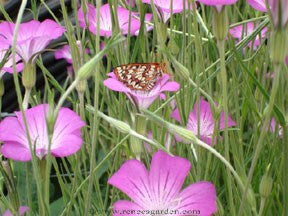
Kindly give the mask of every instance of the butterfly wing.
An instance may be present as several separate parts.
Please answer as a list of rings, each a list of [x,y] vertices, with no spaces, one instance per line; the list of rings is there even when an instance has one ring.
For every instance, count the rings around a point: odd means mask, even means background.
[[[132,90],[137,90],[150,91],[155,85],[158,78],[158,77],[162,76],[163,72],[163,71],[159,63],[142,63],[138,64],[136,63],[134,64],[120,65],[114,69],[114,72],[118,80],[125,84],[128,87]]]

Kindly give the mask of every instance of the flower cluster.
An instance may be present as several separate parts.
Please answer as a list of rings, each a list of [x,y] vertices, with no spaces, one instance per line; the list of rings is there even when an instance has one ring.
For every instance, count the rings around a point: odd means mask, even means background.
[[[193,110],[189,110],[191,106],[184,101],[186,111],[190,111],[187,120],[181,118],[180,111],[174,99],[171,116],[171,107],[163,112],[172,121],[177,120],[176,124],[185,125],[186,129],[162,119],[154,117],[163,128],[163,136],[164,143],[159,144],[159,150],[155,152],[143,140],[150,142],[153,138],[152,133],[145,129],[156,131],[153,125],[146,124],[148,110],[158,98],[164,107],[173,99],[168,97],[180,90],[180,82],[177,76],[171,76],[160,63],[130,63],[125,65],[118,66],[121,70],[121,76],[115,70],[107,74],[107,78],[103,79],[103,75],[112,70],[110,66],[125,59],[110,60],[107,52],[108,64],[104,61],[95,77],[98,82],[95,86],[95,98],[88,93],[79,99],[81,117],[75,112],[69,108],[57,106],[58,110],[51,106],[50,95],[48,97],[49,104],[39,102],[35,100],[32,107],[21,106],[25,108],[0,120],[0,153],[5,158],[21,162],[36,161],[41,169],[48,156],[59,157],[67,157],[76,154],[81,148],[84,140],[88,143],[91,139],[83,139],[81,130],[84,128],[86,115],[85,104],[88,100],[101,98],[103,93],[109,96],[113,94],[124,93],[127,98],[129,108],[136,106],[135,113],[127,115],[132,126],[128,125],[127,133],[131,142],[136,140],[147,149],[147,155],[144,165],[142,151],[137,156],[132,148],[127,147],[127,154],[131,157],[121,165],[115,164],[118,170],[108,178],[107,183],[123,192],[130,200],[120,199],[113,203],[113,215],[138,215],[153,214],[160,211],[162,215],[194,215],[188,211],[196,210],[201,215],[209,216],[217,213],[216,190],[214,184],[208,181],[198,181],[192,184],[194,176],[189,174],[192,162],[174,152],[180,145],[187,146],[177,135],[170,141],[170,126],[193,135],[193,142],[208,149],[217,156],[222,156],[214,148],[217,141],[222,140],[221,132],[225,131],[225,142],[228,135],[228,127],[236,127],[236,122],[232,119],[233,113],[225,103],[225,113],[215,104],[215,113],[210,103],[200,96],[199,102],[194,104]],[[138,40],[143,32],[149,36],[154,27],[153,20],[158,18],[152,16],[151,10],[160,17],[161,27],[166,28],[171,22],[170,18],[186,10],[190,13],[191,2],[187,0],[153,0],[134,1],[127,0],[118,5],[104,4],[98,10],[94,5],[82,3],[76,10],[79,19],[76,24],[80,26],[75,37],[81,56],[85,51],[82,47],[86,34],[93,36],[98,34],[97,42],[100,36],[101,50],[105,41],[114,41],[105,47],[105,52],[118,42],[114,37],[115,32],[120,32],[123,38],[128,35],[133,36],[131,40]],[[2,66],[0,70],[0,82],[5,72],[11,73],[23,71],[21,78],[26,91],[30,93],[35,84],[35,77],[30,76],[36,71],[36,59],[38,55],[45,51],[51,42],[64,34],[65,28],[53,20],[47,19],[42,22],[35,20],[20,24],[15,46],[16,58],[12,60],[11,47],[14,39],[15,23],[6,21],[0,23],[0,62]],[[199,0],[196,4],[200,3],[212,7],[214,18],[212,22],[215,37],[219,48],[221,73],[223,85],[223,89],[227,88],[226,69],[225,42],[229,39],[228,33],[238,42],[251,34],[260,23],[254,22],[242,22],[237,27],[229,28],[229,22],[225,7],[236,4],[238,0]],[[271,11],[272,25],[277,30],[286,28],[288,20],[288,0],[268,0],[268,9],[264,0],[247,0],[254,9],[264,12]],[[71,51],[72,47],[65,45],[54,53],[55,59],[65,59],[71,68],[73,62]],[[247,45],[252,53],[268,36],[268,28],[266,27]],[[14,212],[7,209],[3,215],[8,216],[17,213],[22,216],[30,209],[26,206],[21,206],[16,202]],[[276,128],[276,123],[273,117],[269,126],[264,127],[265,132],[278,132],[280,138],[283,134],[283,127]],[[75,81],[62,96],[68,96],[83,80],[76,76]],[[160,56],[166,62],[170,57],[159,47]],[[98,116],[105,115],[101,112],[103,107],[107,106],[104,101],[98,111]],[[170,68],[175,69],[173,74],[177,75],[176,59]],[[142,56],[135,51],[136,60],[143,60]],[[233,169],[228,160],[223,157],[228,168]],[[40,185],[44,186],[43,170],[40,170],[42,177]],[[223,93],[223,103],[227,102],[228,96]],[[91,176],[95,174],[91,167],[87,175]],[[89,133],[93,127],[86,127],[85,132]],[[93,49],[95,44],[91,42],[87,47]],[[143,6],[144,15],[137,10]],[[78,107],[78,101],[74,100],[72,104]],[[105,64],[108,65],[104,73],[100,74],[103,70]],[[162,113],[162,105],[156,112]],[[79,68],[84,65],[84,57]],[[170,145],[175,146],[170,153]],[[189,147],[182,152],[190,152]],[[229,149],[225,149],[225,153],[230,154]],[[197,16],[199,23],[204,21]],[[131,214],[127,213],[127,209],[134,212]],[[241,181],[241,177],[235,176],[237,180]],[[288,55],[285,60],[288,66]],[[45,192],[46,188],[38,187]],[[155,37],[155,41],[159,42],[159,38]],[[49,191],[45,196],[49,199]],[[91,54],[87,51],[86,58]],[[130,68],[121,69],[126,65]],[[137,68],[141,64],[144,68]],[[194,162],[198,164],[198,157]],[[79,35],[83,37],[80,42]],[[110,154],[105,160],[109,160]],[[205,25],[201,26],[206,29]]]
[[[137,160],[127,160],[121,167],[108,181],[108,183],[119,189],[132,199],[132,201],[120,200],[114,203],[114,216],[121,215],[116,212],[123,212],[128,209],[137,212],[158,211],[179,212],[177,213],[193,210],[201,212],[201,215],[211,215],[217,211],[216,202],[216,194],[214,185],[209,182],[202,181],[190,185],[181,191],[181,189],[185,179],[190,169],[190,162],[183,158],[177,156],[173,157],[161,151],[158,151],[153,155],[149,172],[145,167],[145,165]],[[133,215],[142,215],[137,213]]]
[[[117,9],[117,14],[119,25],[120,30],[123,35],[127,35],[129,32],[130,27],[130,35],[138,35],[141,25],[138,13],[132,12],[126,9],[119,6]],[[93,5],[89,4],[88,5],[86,17],[81,7],[78,12],[79,23],[82,28],[87,28],[86,22],[88,24],[88,28],[91,33],[96,34],[97,28],[97,22],[96,24],[97,18],[96,9]],[[111,13],[109,4],[103,4],[100,9],[100,20],[99,25],[100,33],[99,31],[100,36],[111,37],[113,29],[112,28],[112,20],[113,18]],[[150,21],[152,18],[152,14],[146,14],[145,20]],[[129,18],[131,18],[131,22],[129,24]],[[151,27],[146,30],[151,30]]]
[[[198,135],[198,126],[200,130],[200,132],[199,137],[205,142],[210,145],[212,144],[212,139],[214,131],[215,126],[215,122],[212,113],[211,108],[209,103],[202,98],[200,100],[200,104],[195,104],[194,107],[193,111],[189,113],[189,116],[187,124],[187,129],[191,130],[195,135]],[[171,113],[171,117],[175,119],[177,121],[181,123],[182,122],[178,108],[177,108]],[[220,122],[219,129],[220,131],[224,129],[225,124],[224,123],[224,114],[225,113],[221,112],[220,117]],[[230,116],[228,116],[228,127],[231,127],[236,125],[236,123],[232,120]],[[198,105],[200,110],[199,117],[199,122],[198,119]],[[214,144],[216,143],[214,139]]]
[[[29,138],[28,138],[24,121],[23,120],[21,112],[15,112],[16,117],[6,117],[0,124],[0,141],[4,143],[1,148],[1,152],[5,157],[20,161],[27,161],[31,160],[31,151],[35,151],[36,156],[40,159],[47,155],[49,148],[51,151],[51,155],[58,157],[64,157],[73,154],[79,150],[82,144],[81,131],[80,129],[84,126],[84,122],[80,118],[75,112],[67,108],[61,108],[58,115],[51,140],[50,141],[47,126],[47,119],[49,110],[49,106],[46,104],[42,104],[26,110],[25,113],[29,134]],[[72,120],[73,124],[70,124]]]
[[[45,20],[41,22],[34,20],[26,23],[23,23],[20,25],[17,37],[16,50],[17,53],[25,63],[34,61],[38,54],[40,54],[46,48],[50,41],[59,37],[64,33],[65,29],[52,20]],[[12,45],[14,29],[15,29],[15,24],[11,22],[7,22],[5,21],[0,24],[1,33],[0,38],[3,42],[9,46]]]

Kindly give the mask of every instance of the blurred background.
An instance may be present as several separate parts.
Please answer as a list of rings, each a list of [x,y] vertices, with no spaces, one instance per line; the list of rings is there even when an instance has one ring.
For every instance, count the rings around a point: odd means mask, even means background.
[[[65,60],[55,60],[53,52],[44,52],[42,55],[42,59],[45,66],[58,81],[61,84],[63,84],[67,76],[67,72],[66,68],[67,64]],[[14,84],[12,75],[6,72],[3,78],[5,86],[5,92],[3,97],[2,112],[10,113],[16,111],[14,110],[19,110]],[[32,7],[35,7],[37,4],[38,18],[36,18],[40,21],[47,19],[52,19],[51,15],[45,7],[41,4],[40,0],[29,0],[23,18],[23,22],[29,21],[33,19]],[[0,16],[1,21],[5,20],[3,13],[3,9],[5,10],[11,19],[15,22],[17,15],[21,2],[21,0],[0,0],[1,7]],[[45,2],[49,7],[52,12],[58,17],[59,21],[63,24],[61,9],[59,0],[49,0]],[[62,37],[58,39],[53,41],[48,48],[51,47],[54,49],[63,45],[66,42],[64,34]],[[36,85],[38,90],[42,90],[44,85],[44,81],[42,73],[40,73],[38,68],[37,73],[37,81]],[[70,0],[65,0],[65,3],[70,16],[72,23],[73,21],[73,15]]]

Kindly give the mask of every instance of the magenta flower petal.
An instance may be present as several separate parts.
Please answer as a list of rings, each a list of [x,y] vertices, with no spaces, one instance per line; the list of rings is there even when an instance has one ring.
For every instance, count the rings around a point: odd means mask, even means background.
[[[178,108],[176,108],[171,114],[170,116],[180,123],[181,123],[181,118],[180,113]]]
[[[190,185],[185,190],[180,191],[183,183],[190,169],[190,162],[184,158],[171,156],[161,151],[158,151],[153,155],[149,174],[148,172],[142,163],[136,160],[130,160],[124,163],[121,167],[108,181],[108,183],[116,187],[128,195],[132,200],[132,202],[120,200],[115,203],[113,210],[121,210],[122,215],[126,216],[131,215],[126,211],[135,210],[134,214],[141,215],[148,211],[169,211],[167,212],[176,211],[183,212],[183,210],[200,210],[201,215],[211,215],[217,211],[216,204],[216,193],[213,184],[206,182],[200,182]],[[113,215],[119,215],[120,212],[113,211]],[[164,215],[170,215],[168,212]]]
[[[60,59],[64,58],[68,63],[72,64],[72,57],[69,45],[65,45],[60,49],[59,49],[54,53],[55,59]]]
[[[180,196],[183,200],[180,207],[178,208],[181,210],[195,210],[196,213],[197,209],[201,214],[202,215],[211,215],[217,211],[216,202],[216,193],[215,188],[213,184],[209,182],[202,181],[191,185],[184,189],[180,194]]]
[[[222,130],[226,129],[225,128],[225,123],[224,112],[221,112],[220,117],[220,125],[219,129]],[[235,123],[229,115],[228,116],[227,127],[232,127],[236,126],[236,121]]]
[[[154,0],[154,4],[159,8],[164,11],[170,13],[170,0]],[[173,0],[172,3],[172,7],[173,13],[178,13],[182,12],[184,8],[183,1],[178,1]],[[151,4],[150,0],[142,0],[143,3]],[[186,10],[188,7],[188,2],[189,1],[185,0],[186,6]]]
[[[288,12],[287,14],[288,8],[288,1],[286,0],[268,0],[268,2],[271,8],[272,19],[275,27],[277,27],[279,22],[280,22],[279,17],[283,18],[281,20],[282,27],[283,27],[287,24],[288,20]],[[281,16],[279,16],[279,14],[280,12]],[[281,5],[278,4],[282,3],[281,4]]]
[[[266,5],[264,0],[248,0],[248,4],[256,10],[263,12],[267,12],[267,10]]]
[[[31,156],[29,148],[19,143],[15,142],[6,141],[4,145],[2,145],[1,150],[2,155],[13,160],[20,161],[29,161],[31,160]]]
[[[80,148],[82,144],[81,133],[80,129],[84,126],[84,123],[75,112],[67,108],[61,108],[58,115],[54,128],[54,130],[51,142],[51,154],[56,157],[64,157],[76,153]],[[31,159],[29,144],[25,131],[25,127],[23,122],[21,113],[16,111],[16,117],[8,117],[0,122],[0,139],[3,143],[1,150],[2,153],[5,157],[20,161],[27,161]],[[47,104],[42,104],[25,111],[25,114],[32,144],[35,145],[36,156],[41,159],[47,154],[49,142],[48,141],[48,135],[46,121],[47,114],[49,108]],[[22,154],[18,154],[21,150]]]
[[[47,19],[41,22],[34,20],[24,23],[20,24],[19,29],[17,40],[16,51],[19,56],[24,60],[22,61],[28,62],[29,60],[33,61],[35,59],[36,55],[43,51],[47,46],[50,42],[50,41],[59,37],[64,33],[65,29],[52,20]],[[10,45],[12,44],[14,28],[15,28],[15,24],[10,22],[3,22],[0,24],[1,34],[6,40],[6,43]]]
[[[119,81],[117,79],[113,78],[109,78],[105,80],[103,81],[105,82],[103,82],[106,87],[114,91],[123,92],[129,92],[129,89]]]
[[[178,157],[173,157],[162,151],[157,151],[153,156],[150,169],[149,178],[151,190],[152,194],[151,195],[154,199],[160,201],[164,201],[158,199],[164,197],[165,197],[165,202],[169,203],[173,203],[173,198],[177,197],[178,194],[190,169],[190,162],[184,158]],[[178,168],[181,167],[181,169]],[[149,208],[149,206],[146,207]]]
[[[135,203],[139,205],[143,203],[149,202],[149,197],[151,197],[150,192],[148,189],[149,187],[148,172],[146,168],[142,163],[137,160],[129,160],[124,163],[121,167],[108,181],[108,183],[119,189],[132,199]]]
[[[29,212],[29,208],[26,206],[20,206],[19,211],[19,216],[23,216],[28,210]],[[13,215],[9,209],[5,211],[3,215],[4,216],[13,216]]]
[[[200,113],[199,117],[200,121],[200,135],[204,135],[208,136],[213,134],[214,126],[214,121],[212,113],[210,106],[210,104],[202,98],[200,100]],[[195,103],[193,112],[190,112],[188,121],[187,128],[192,131],[193,131],[193,133],[197,135],[198,133],[198,107]]]
[[[134,29],[135,27],[135,34],[133,35],[137,36],[139,35],[140,27],[141,27],[140,22],[136,22],[138,23],[133,23],[135,24]],[[153,15],[149,13],[148,13],[146,14],[145,15],[145,21],[148,22],[152,22]],[[153,28],[153,25],[146,24],[146,31],[148,32],[152,30],[153,30],[154,26]],[[140,21],[140,16],[139,19]]]
[[[212,137],[214,130],[215,123],[214,120],[210,106],[210,104],[202,98],[200,100],[200,110],[199,119],[200,133],[199,135],[201,140],[205,142],[210,145],[212,144]],[[195,103],[193,111],[189,113],[189,116],[187,124],[187,129],[191,130],[195,135],[198,135],[198,114],[197,116],[198,107]],[[171,117],[181,123],[180,113],[179,112],[178,108],[177,108],[171,113]],[[224,130],[224,113],[222,112],[220,116],[220,130]],[[236,124],[228,114],[228,127],[236,126]],[[216,139],[214,142],[215,143]]]
[[[177,91],[180,87],[179,83],[173,82],[169,82],[169,77],[171,77],[167,74],[164,74],[162,78],[160,76],[159,79],[151,91],[142,91],[132,90],[124,85],[122,82],[118,81],[116,77],[113,72],[108,74],[107,74],[110,78],[104,80],[104,85],[113,91],[124,92],[127,96],[132,102],[132,103],[136,102],[139,107],[142,108],[147,108],[160,96],[162,92],[167,91]]]
[[[105,4],[101,6],[100,11],[100,36],[110,37],[112,34],[112,24],[110,8],[109,4]],[[126,9],[118,6],[117,11],[118,19],[120,30],[124,36],[128,34],[129,20],[130,11]],[[89,25],[89,31],[94,34],[96,34],[97,25],[96,20],[97,16],[96,15],[96,11],[95,7],[91,4],[88,4],[87,13],[87,18]],[[133,16],[138,16],[138,13],[132,12],[131,11],[131,16],[130,31],[131,35],[135,35],[139,33],[140,25],[140,21]],[[78,12],[79,23],[82,28],[85,28],[86,26],[84,14],[82,10],[82,8],[80,8]],[[148,15],[147,18],[151,18]]]
[[[113,216],[124,216],[129,214],[129,216],[137,216],[141,215],[141,213],[143,209],[138,205],[132,202],[124,200],[120,200],[116,202],[115,201],[113,208]],[[126,215],[125,213],[126,211]]]
[[[206,5],[213,6],[217,6],[222,5],[220,6],[227,5],[231,5],[237,2],[239,0],[199,0],[199,2],[204,4]]]
[[[154,0],[154,4],[158,9],[162,17],[164,22],[167,22],[171,15],[171,13],[170,9],[171,9],[170,5],[170,1],[164,0]],[[180,13],[183,11],[184,7],[183,1],[181,0],[175,0],[173,1],[172,2],[172,14],[179,13]],[[149,4],[151,3],[150,0],[142,0],[143,3]],[[188,2],[189,1],[185,0],[186,5],[185,6],[186,9],[188,9]]]
[[[276,122],[275,118],[272,118],[270,124],[270,131],[274,133],[276,130]],[[280,124],[279,126],[278,124],[278,135],[281,139],[283,136],[283,129]]]
[[[242,25],[240,25],[230,29],[229,32],[233,37],[237,39],[237,41],[239,41],[243,38],[248,36],[248,35],[252,34],[252,33],[256,27],[254,23],[253,22],[249,22],[245,27]],[[266,38],[266,34],[268,29],[265,27],[261,32],[261,40],[258,33],[258,35],[257,35],[253,44],[254,44],[254,49],[256,50],[259,45],[260,45],[260,41],[265,39]],[[248,46],[250,47],[252,46],[252,42],[249,42]]]
[[[168,82],[164,84],[163,85],[161,89],[161,92],[165,91],[174,92],[179,90],[180,86],[180,84],[176,82]]]
[[[2,77],[5,72],[12,73],[13,73],[13,64],[12,57],[11,55],[7,58],[6,63],[5,63],[0,71],[0,78]],[[9,45],[5,41],[4,39],[0,38],[0,61],[1,63],[4,59],[6,53],[9,49]],[[18,72],[22,71],[24,66],[23,63],[17,63],[18,62],[19,62],[21,58],[17,55],[16,54],[15,58],[17,64],[16,65],[16,71]]]
[[[227,5],[231,5],[236,3],[239,0],[198,0],[199,2],[209,6],[215,6],[218,12],[220,12],[222,10],[223,6]]]

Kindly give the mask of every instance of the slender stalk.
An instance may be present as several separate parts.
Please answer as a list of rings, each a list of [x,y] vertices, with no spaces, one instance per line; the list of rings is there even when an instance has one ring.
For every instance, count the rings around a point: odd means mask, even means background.
[[[91,127],[92,128],[91,143],[90,167],[90,171],[88,189],[87,196],[85,200],[86,201],[84,215],[88,215],[91,205],[91,198],[94,181],[95,179],[95,184],[97,185],[99,184],[98,177],[94,176],[92,171],[95,167],[96,162],[95,153],[97,143],[97,139],[99,123],[99,119],[97,113],[95,111]],[[97,63],[96,66],[96,72],[94,78],[94,84],[95,82],[94,91],[94,107],[98,112],[99,108],[99,98],[100,78],[99,63]],[[98,53],[100,49],[100,36],[99,38],[100,27],[101,26],[97,25],[97,33],[95,38],[96,42],[96,52]],[[100,21],[100,13],[101,1],[97,0],[96,14],[97,14],[96,18],[96,22],[99,23]],[[101,193],[101,191],[99,191],[99,187],[96,187],[97,193]],[[101,198],[100,198],[99,202],[103,207],[103,203]]]
[[[43,212],[45,212],[45,205],[43,197],[41,193],[42,189],[41,180],[40,182],[39,168],[37,165],[37,160],[33,151],[32,145],[29,132],[27,123],[22,104],[23,103],[22,98],[20,86],[16,70],[16,51],[17,37],[19,29],[20,23],[22,19],[27,3],[27,0],[22,0],[15,25],[15,28],[13,33],[12,48],[11,47],[12,52],[13,72],[13,76],[18,103],[20,108],[25,128],[25,131],[29,145],[30,154],[32,155],[32,162],[33,172],[37,187],[37,195],[38,200],[39,208]]]
[[[224,144],[225,154],[224,152],[225,157],[229,162],[230,160],[229,152],[228,133],[228,104],[227,83],[227,78],[225,62],[225,40],[218,40],[217,43],[220,56],[220,62],[221,72],[220,70],[222,89],[222,96],[224,112]],[[235,215],[236,210],[235,212],[234,200],[233,196],[232,187],[231,174],[227,168],[227,183],[229,198],[229,204],[232,215]]]
[[[129,137],[130,135],[128,134],[112,149],[111,150],[103,159],[100,163],[98,163],[96,167],[91,171],[91,175],[94,175],[99,169],[111,156]],[[84,185],[89,181],[89,176],[85,178],[78,187],[74,194],[73,195],[73,202],[81,190]],[[66,206],[64,210],[63,211],[60,216],[64,216],[67,210],[73,203],[71,200]]]
[[[264,139],[267,133],[267,128],[269,128],[269,126],[271,114],[273,110],[275,100],[279,84],[280,75],[281,65],[276,65],[275,70],[275,76],[273,82],[270,98],[269,103],[266,109],[266,113],[264,113],[264,121],[258,141],[256,145],[256,147],[252,161],[249,171],[246,184],[244,193],[242,197],[241,204],[239,210],[239,214],[237,215],[241,215],[243,210],[243,206],[246,198],[250,183],[251,183],[254,172],[261,152],[263,145]]]
[[[287,173],[288,167],[288,129],[287,125],[282,125],[283,131],[282,147],[283,149],[283,172],[282,170],[283,180],[283,215],[287,215],[288,213],[288,171]]]
[[[26,88],[25,91],[25,93],[23,101],[23,109],[26,110],[28,108],[30,96],[31,94],[31,89],[30,88]]]
[[[258,215],[259,216],[261,216],[263,213],[266,201],[266,200],[267,199],[262,197],[261,199],[259,212]]]

